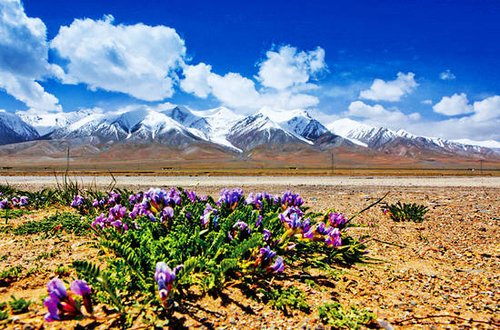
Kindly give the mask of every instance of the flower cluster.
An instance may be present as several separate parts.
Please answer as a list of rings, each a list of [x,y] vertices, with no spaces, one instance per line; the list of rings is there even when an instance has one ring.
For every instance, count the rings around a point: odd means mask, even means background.
[[[237,188],[233,189],[223,189],[220,194],[220,196],[217,202],[217,206],[221,206],[226,205],[230,207],[232,208],[230,209],[235,209],[238,203],[243,196],[243,190],[240,188]]]
[[[282,223],[287,229],[286,235],[289,236],[296,235],[300,240],[320,241],[324,241],[327,246],[337,247],[342,245],[340,231],[341,228],[346,225],[347,219],[342,214],[336,213],[330,213],[329,218],[329,225],[327,225],[323,222],[319,222],[313,225],[312,226],[310,218],[302,219],[303,213],[300,208],[293,206],[286,209],[284,212],[280,213],[279,217]]]
[[[265,192],[261,192],[263,193],[250,193],[245,201],[246,206],[247,205],[252,205],[257,209],[262,209],[264,201],[268,203],[272,203],[274,204],[278,203],[279,199],[277,196],[274,196]]]
[[[337,228],[341,229],[345,227],[349,221],[348,218],[345,217],[344,214],[335,212],[330,212],[328,218],[329,218],[329,222],[331,226]]]
[[[70,285],[70,292],[67,291],[63,282],[59,278],[54,278],[48,283],[47,287],[49,296],[44,300],[44,304],[47,308],[48,312],[45,316],[45,320],[49,322],[57,320],[61,320],[64,318],[72,318],[82,314],[78,303],[73,299],[72,295],[78,295],[82,297],[83,303],[86,310],[89,314],[93,312],[91,297],[91,289],[84,280],[75,280]]]
[[[124,230],[128,230],[128,223],[124,222],[124,218],[127,214],[127,207],[117,204],[109,209],[109,213],[107,216],[103,213],[96,217],[96,219],[90,224],[95,229],[99,228],[102,229],[108,227],[113,227]]]
[[[179,265],[172,270],[168,266],[165,262],[158,262],[156,266],[156,270],[154,278],[158,285],[158,288],[160,299],[163,305],[166,306],[168,301],[168,298],[172,289],[172,285],[176,278],[178,273],[183,269],[183,265]]]
[[[103,209],[107,207],[111,207],[121,203],[121,195],[122,194],[112,191],[105,196],[99,199],[94,199],[92,203],[93,208]]]
[[[269,272],[276,273],[280,273],[284,271],[284,261],[281,256],[277,256],[275,251],[271,250],[270,246],[259,248],[259,256],[257,260],[257,264],[261,267],[265,269]]]
[[[9,202],[8,196],[0,200],[0,209],[10,209],[24,207],[29,205],[29,200],[27,196],[19,196],[15,197],[12,197]],[[0,197],[3,196],[0,192]]]
[[[216,223],[218,218],[217,217],[218,210],[214,208],[208,203],[207,203],[202,216],[200,218],[202,226],[205,227],[209,224],[211,215],[215,215],[214,220],[214,226]]]
[[[134,219],[138,216],[147,216],[153,221],[157,221],[164,222],[169,219],[172,219],[174,215],[174,207],[181,204],[182,200],[179,191],[173,188],[167,191],[167,190],[156,188],[151,188],[144,194],[140,193],[136,195],[132,195],[129,197],[129,201],[133,206],[133,210],[129,213],[130,218]]]
[[[292,206],[299,207],[303,205],[304,203],[303,199],[301,198],[299,194],[291,192],[292,191],[286,191],[281,198],[281,203],[283,208],[285,209]]]

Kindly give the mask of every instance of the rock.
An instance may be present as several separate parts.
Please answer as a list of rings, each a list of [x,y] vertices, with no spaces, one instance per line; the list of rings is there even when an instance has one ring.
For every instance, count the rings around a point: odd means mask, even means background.
[[[394,330],[394,328],[389,322],[379,319],[378,318],[377,322],[380,327],[381,328],[387,330]]]

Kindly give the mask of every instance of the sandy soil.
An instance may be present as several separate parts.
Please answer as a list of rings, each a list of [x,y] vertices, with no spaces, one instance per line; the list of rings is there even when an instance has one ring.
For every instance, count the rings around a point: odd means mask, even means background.
[[[332,207],[352,215],[389,191],[387,202],[413,202],[426,205],[430,210],[424,223],[397,223],[384,216],[379,208],[372,208],[354,221],[362,227],[351,229],[352,235],[370,235],[368,246],[371,261],[345,269],[339,268],[338,276],[329,279],[321,285],[311,287],[297,279],[303,274],[289,266],[286,271],[290,278],[283,281],[285,286],[294,285],[305,291],[312,313],[294,312],[290,317],[265,305],[259,304],[245,296],[236,288],[227,289],[228,298],[224,300],[206,296],[187,308],[187,312],[173,315],[183,326],[209,328],[300,328],[322,328],[316,312],[318,306],[327,301],[338,301],[345,306],[357,305],[375,312],[379,318],[398,328],[500,328],[500,322],[500,187],[498,180],[491,179],[447,178],[384,178],[383,187],[375,185],[383,180],[379,178],[346,178],[314,179],[307,182],[286,178],[287,182],[270,181],[263,182],[256,178],[241,178],[228,184],[216,178],[177,178],[128,178],[129,187],[172,185],[197,186],[196,191],[200,193],[217,194],[221,185],[246,186],[245,192],[266,190],[273,193],[278,193],[293,185],[293,190],[302,194],[308,206],[317,211],[325,211]],[[44,240],[35,235],[23,239],[0,233],[2,259],[0,269],[19,262],[26,270],[42,251],[59,251],[48,264],[44,262],[40,270],[5,288],[0,288],[0,301],[7,301],[11,294],[36,300],[44,291],[44,284],[53,276],[56,267],[91,253],[82,250],[81,239],[72,237]],[[41,327],[44,311],[42,305],[33,306],[29,315],[20,319],[17,324],[21,330],[23,323]],[[52,325],[66,329],[68,324]],[[349,182],[348,187],[338,182]],[[22,222],[32,219],[18,219]]]

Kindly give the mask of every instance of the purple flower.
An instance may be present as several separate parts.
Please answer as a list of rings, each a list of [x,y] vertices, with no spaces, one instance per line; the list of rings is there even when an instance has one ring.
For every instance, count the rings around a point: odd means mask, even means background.
[[[83,197],[79,195],[76,195],[70,205],[74,208],[78,208],[79,206],[83,205],[84,201]]]
[[[64,284],[59,278],[55,278],[48,282],[47,288],[49,296],[44,300],[44,304],[47,308],[48,312],[44,317],[46,321],[51,322],[57,320],[61,320],[62,316],[66,315],[74,317],[81,314],[79,307],[73,298],[68,295]],[[92,307],[90,294],[91,290],[85,281],[81,280],[76,280],[71,283],[70,288],[73,293],[82,296],[84,305],[86,309],[89,313],[92,313]]]
[[[300,207],[304,202],[302,198],[297,194],[290,191],[286,191],[283,195],[281,199],[281,202],[284,207],[288,207],[293,206]]]
[[[302,232],[302,237],[306,239],[313,239],[314,235],[314,231],[315,231],[313,227],[310,227],[309,230],[305,231],[304,228]]]
[[[210,217],[213,213],[215,214],[218,212],[208,203],[207,203],[204,211],[202,216],[200,218],[202,226],[204,227],[208,225],[210,218]]]
[[[267,242],[270,238],[271,236],[271,232],[267,229],[263,229],[263,240]]]
[[[15,197],[14,196],[11,200],[12,204],[15,206],[17,206],[19,203],[19,198]]]
[[[92,203],[92,206],[95,208],[99,207],[99,205],[100,205],[98,200],[96,199],[94,199]]]
[[[0,209],[7,209],[8,205],[8,201],[6,198],[0,201]]]
[[[287,228],[291,229],[295,229],[301,226],[302,222],[301,223],[301,218],[303,214],[301,210],[299,208],[295,207],[288,207],[284,212],[279,215],[279,217],[281,221]]]
[[[329,221],[331,226],[337,228],[343,228],[348,221],[348,220],[342,213],[338,213],[330,212],[329,217]]]
[[[154,277],[158,285],[160,299],[165,306],[169,295],[172,288],[172,283],[175,281],[177,273],[184,267],[181,265],[175,267],[173,271],[171,270],[165,262],[158,262],[156,266],[156,271]]]
[[[259,213],[258,218],[256,222],[255,226],[258,227],[261,225],[263,219],[262,214],[261,216]]]
[[[62,299],[67,298],[67,293],[66,288],[63,282],[58,278],[54,278],[48,283],[47,287],[49,295],[49,296],[59,298],[57,299]]]
[[[316,227],[316,232],[320,234],[321,235],[326,235],[328,232],[328,230],[324,222],[319,222]]]
[[[117,193],[113,191],[112,191],[108,193],[108,199],[107,204],[112,205],[119,203],[120,203],[121,199],[121,194]]]
[[[275,260],[274,264],[268,267],[268,270],[276,273],[280,273],[284,271],[284,261],[282,257],[280,256],[278,256]]]
[[[74,280],[70,285],[70,290],[74,293],[80,296],[82,296],[87,295],[91,293],[91,289],[87,282],[83,280]]]
[[[115,219],[121,219],[126,215],[127,211],[126,207],[123,206],[119,204],[117,204],[109,210],[111,216]]]
[[[238,220],[233,226],[233,235],[234,237],[237,233],[238,235],[238,237],[243,238],[248,237],[246,236],[250,235],[251,231],[247,223],[244,222],[240,220]],[[238,233],[234,232],[237,231],[238,231]]]
[[[187,191],[186,189],[186,194],[188,198],[191,202],[191,203],[195,203],[197,198],[196,197],[196,193],[193,191]]]
[[[100,215],[96,217],[96,218],[91,224],[92,227],[95,228],[100,227],[101,229],[105,227],[106,221],[107,220],[104,214],[105,213],[101,213]]]
[[[225,204],[233,208],[234,208],[239,201],[243,195],[243,190],[240,188],[236,188],[234,189],[224,189],[221,191],[219,199],[217,203],[218,206]]]
[[[174,216],[174,211],[169,205],[162,210],[160,217],[160,221],[163,222],[168,219],[172,219]]]
[[[60,320],[58,304],[59,304],[59,299],[56,297],[49,296],[44,300],[44,304],[47,308],[48,312],[49,313],[45,314],[44,319],[48,322],[52,322],[58,320]]]
[[[87,282],[83,280],[74,280],[70,285],[70,289],[73,293],[78,295],[82,297],[84,306],[88,313],[92,313],[93,312],[93,308],[91,298],[91,289]]]
[[[263,260],[269,260],[275,257],[276,253],[276,252],[271,250],[269,246],[261,248],[260,248],[259,252]]]
[[[29,200],[27,196],[22,196],[20,197],[19,206],[25,206],[29,204]]]
[[[329,232],[326,236],[325,241],[328,247],[329,246],[337,247],[342,245],[340,234],[340,230],[337,228],[335,228]]]

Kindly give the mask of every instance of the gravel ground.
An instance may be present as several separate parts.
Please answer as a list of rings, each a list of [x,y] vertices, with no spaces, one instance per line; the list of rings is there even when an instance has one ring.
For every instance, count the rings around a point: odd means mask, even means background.
[[[183,176],[168,177],[164,176],[115,176],[116,186],[132,189],[143,189],[153,186],[178,186],[189,187],[198,186],[202,187],[243,186],[253,186],[260,185],[286,187],[293,188],[303,186],[333,187],[337,186],[370,187],[378,186],[393,187],[481,187],[500,188],[500,177],[377,177],[362,177],[330,176],[326,177],[312,176],[265,177],[253,176],[223,176],[219,177]],[[7,183],[23,189],[37,189],[56,186],[58,181],[62,183],[64,179],[51,176],[0,176],[0,183]],[[112,178],[108,176],[77,176],[69,178],[85,187],[93,186],[100,187],[108,187],[112,182]]]

